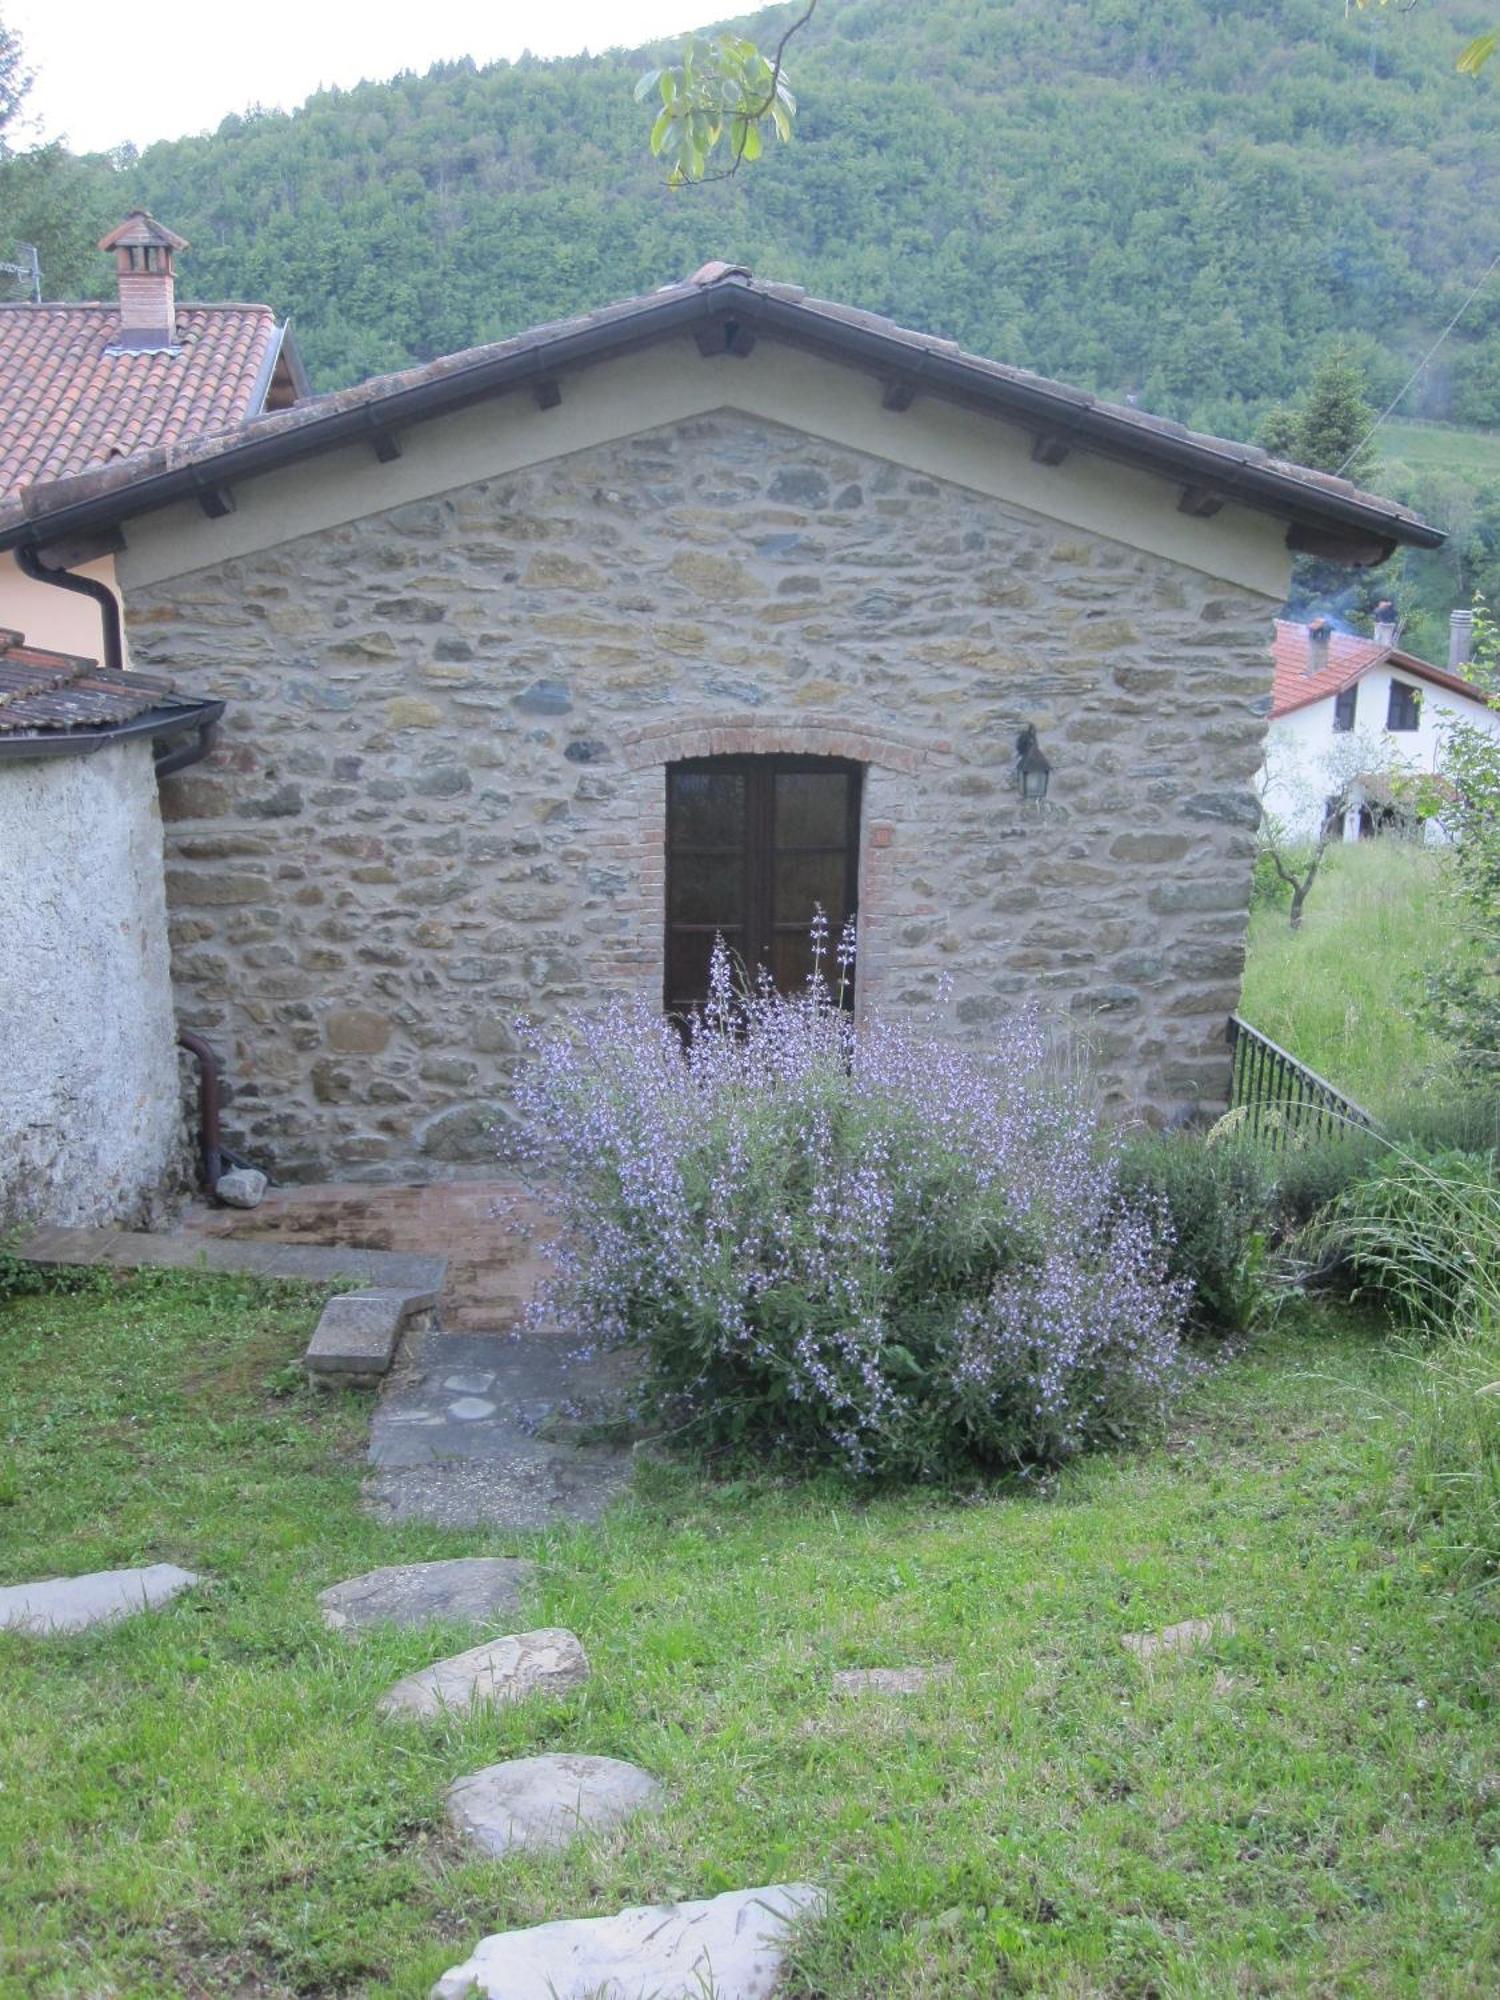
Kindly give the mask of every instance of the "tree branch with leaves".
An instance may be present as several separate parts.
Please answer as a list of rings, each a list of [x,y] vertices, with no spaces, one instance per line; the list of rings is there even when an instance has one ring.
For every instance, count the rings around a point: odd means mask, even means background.
[[[1459,72],[1476,77],[1492,57],[1500,43],[1500,30],[1492,30],[1479,35],[1469,42],[1459,54],[1455,66]],[[1355,11],[1369,11],[1373,8],[1390,8],[1398,12],[1412,12],[1419,0],[1345,0],[1345,16]]]
[[[798,106],[784,74],[783,59],[789,42],[813,17],[818,0],[809,0],[803,12],[789,24],[769,57],[748,39],[727,33],[706,42],[695,38],[686,44],[677,63],[643,73],[634,89],[638,103],[659,97],[661,105],[648,136],[651,153],[667,165],[667,185],[673,189],[736,176],[743,164],[760,159],[767,131],[783,143],[790,139]],[[727,157],[718,155],[721,145],[727,146]]]

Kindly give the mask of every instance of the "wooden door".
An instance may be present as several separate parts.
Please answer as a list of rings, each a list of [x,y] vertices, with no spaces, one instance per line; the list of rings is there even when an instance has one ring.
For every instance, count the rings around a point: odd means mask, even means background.
[[[730,951],[747,969],[766,966],[779,990],[790,991],[804,983],[812,967],[810,930],[819,905],[828,920],[829,946],[824,972],[836,984],[832,954],[841,930],[856,909],[861,766],[842,760],[791,755],[691,759],[667,768],[665,1006],[675,1015],[705,1000],[713,938],[721,933]]]

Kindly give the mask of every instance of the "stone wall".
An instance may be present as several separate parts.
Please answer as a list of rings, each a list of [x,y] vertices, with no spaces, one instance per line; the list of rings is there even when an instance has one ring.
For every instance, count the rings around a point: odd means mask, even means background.
[[[503,1130],[515,1017],[585,1006],[607,989],[661,987],[663,764],[681,756],[752,750],[819,752],[865,761],[860,999],[889,1011],[939,1005],[955,1034],[980,1039],[1009,1008],[1035,999],[1088,1035],[1110,1100],[1160,1116],[1221,1101],[1227,1078],[1223,1025],[1239,994],[1255,808],[1250,789],[1268,709],[1271,600],[1193,570],[786,428],[722,411],[377,514],[130,593],[133,658],[231,704],[219,752],[165,787],[175,975],[181,1019],[221,1043],[232,1088],[228,1140],[287,1177],[405,1178],[484,1169]],[[1055,770],[1046,806],[1023,806],[1007,783],[1016,732],[1030,720]]]
[[[137,738],[89,755],[0,764],[0,1079],[0,1225],[24,1220],[69,1225],[148,1223],[182,1173],[178,1078],[162,876],[162,831],[149,741]]]

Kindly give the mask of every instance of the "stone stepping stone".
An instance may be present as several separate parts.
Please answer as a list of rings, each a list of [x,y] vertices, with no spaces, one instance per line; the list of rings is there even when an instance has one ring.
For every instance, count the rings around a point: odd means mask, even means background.
[[[1121,1644],[1140,1660],[1146,1662],[1164,1653],[1184,1654],[1193,1651],[1220,1636],[1231,1636],[1236,1628],[1231,1614],[1217,1614],[1212,1618],[1186,1620],[1155,1632],[1122,1635]]]
[[[139,1568],[90,1573],[73,1577],[59,1577],[0,1588],[0,1627],[44,1636],[73,1633],[117,1621],[164,1604],[201,1581],[197,1575],[167,1562]]]
[[[477,1705],[510,1703],[534,1694],[562,1694],[586,1682],[591,1669],[577,1636],[562,1628],[545,1628],[525,1633],[508,1635],[442,1660],[395,1683],[378,1702],[377,1712],[386,1716],[409,1715],[425,1720],[465,1711]]]
[[[469,1959],[445,1973],[432,1988],[429,2000],[517,2000],[706,2000],[770,2000],[782,1966],[786,1931],[798,1917],[822,1912],[822,1893],[809,1884],[782,1884],[725,1893],[708,1900],[626,1909],[611,1917],[560,1921],[483,1938]]]
[[[446,1794],[449,1823],[473,1846],[489,1856],[500,1856],[515,1848],[552,1849],[566,1846],[587,1828],[602,1830],[618,1825],[636,1812],[658,1806],[664,1794],[658,1781],[639,1767],[610,1757],[558,1754],[518,1759],[494,1764],[455,1782]]]
[[[905,1696],[921,1693],[930,1686],[951,1677],[952,1666],[942,1665],[899,1668],[848,1669],[835,1672],[833,1682],[834,1692],[855,1698]]]
[[[468,1558],[384,1567],[334,1585],[318,1594],[324,1626],[347,1634],[383,1624],[410,1628],[443,1619],[479,1623],[495,1621],[514,1610],[535,1565],[522,1559]]]

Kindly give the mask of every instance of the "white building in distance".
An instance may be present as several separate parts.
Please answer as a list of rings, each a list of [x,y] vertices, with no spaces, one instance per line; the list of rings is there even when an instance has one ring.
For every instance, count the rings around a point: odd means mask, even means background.
[[[1266,815],[1288,841],[1315,840],[1335,798],[1351,775],[1355,779],[1343,817],[1342,837],[1350,840],[1411,826],[1398,797],[1401,778],[1442,775],[1446,735],[1456,722],[1472,723],[1500,737],[1500,712],[1489,695],[1462,676],[1469,656],[1472,613],[1454,612],[1448,668],[1440,668],[1400,650],[1391,606],[1381,605],[1370,637],[1338,631],[1324,618],[1305,624],[1275,621],[1273,698],[1261,787]],[[1428,823],[1429,837],[1442,838],[1441,819]]]

